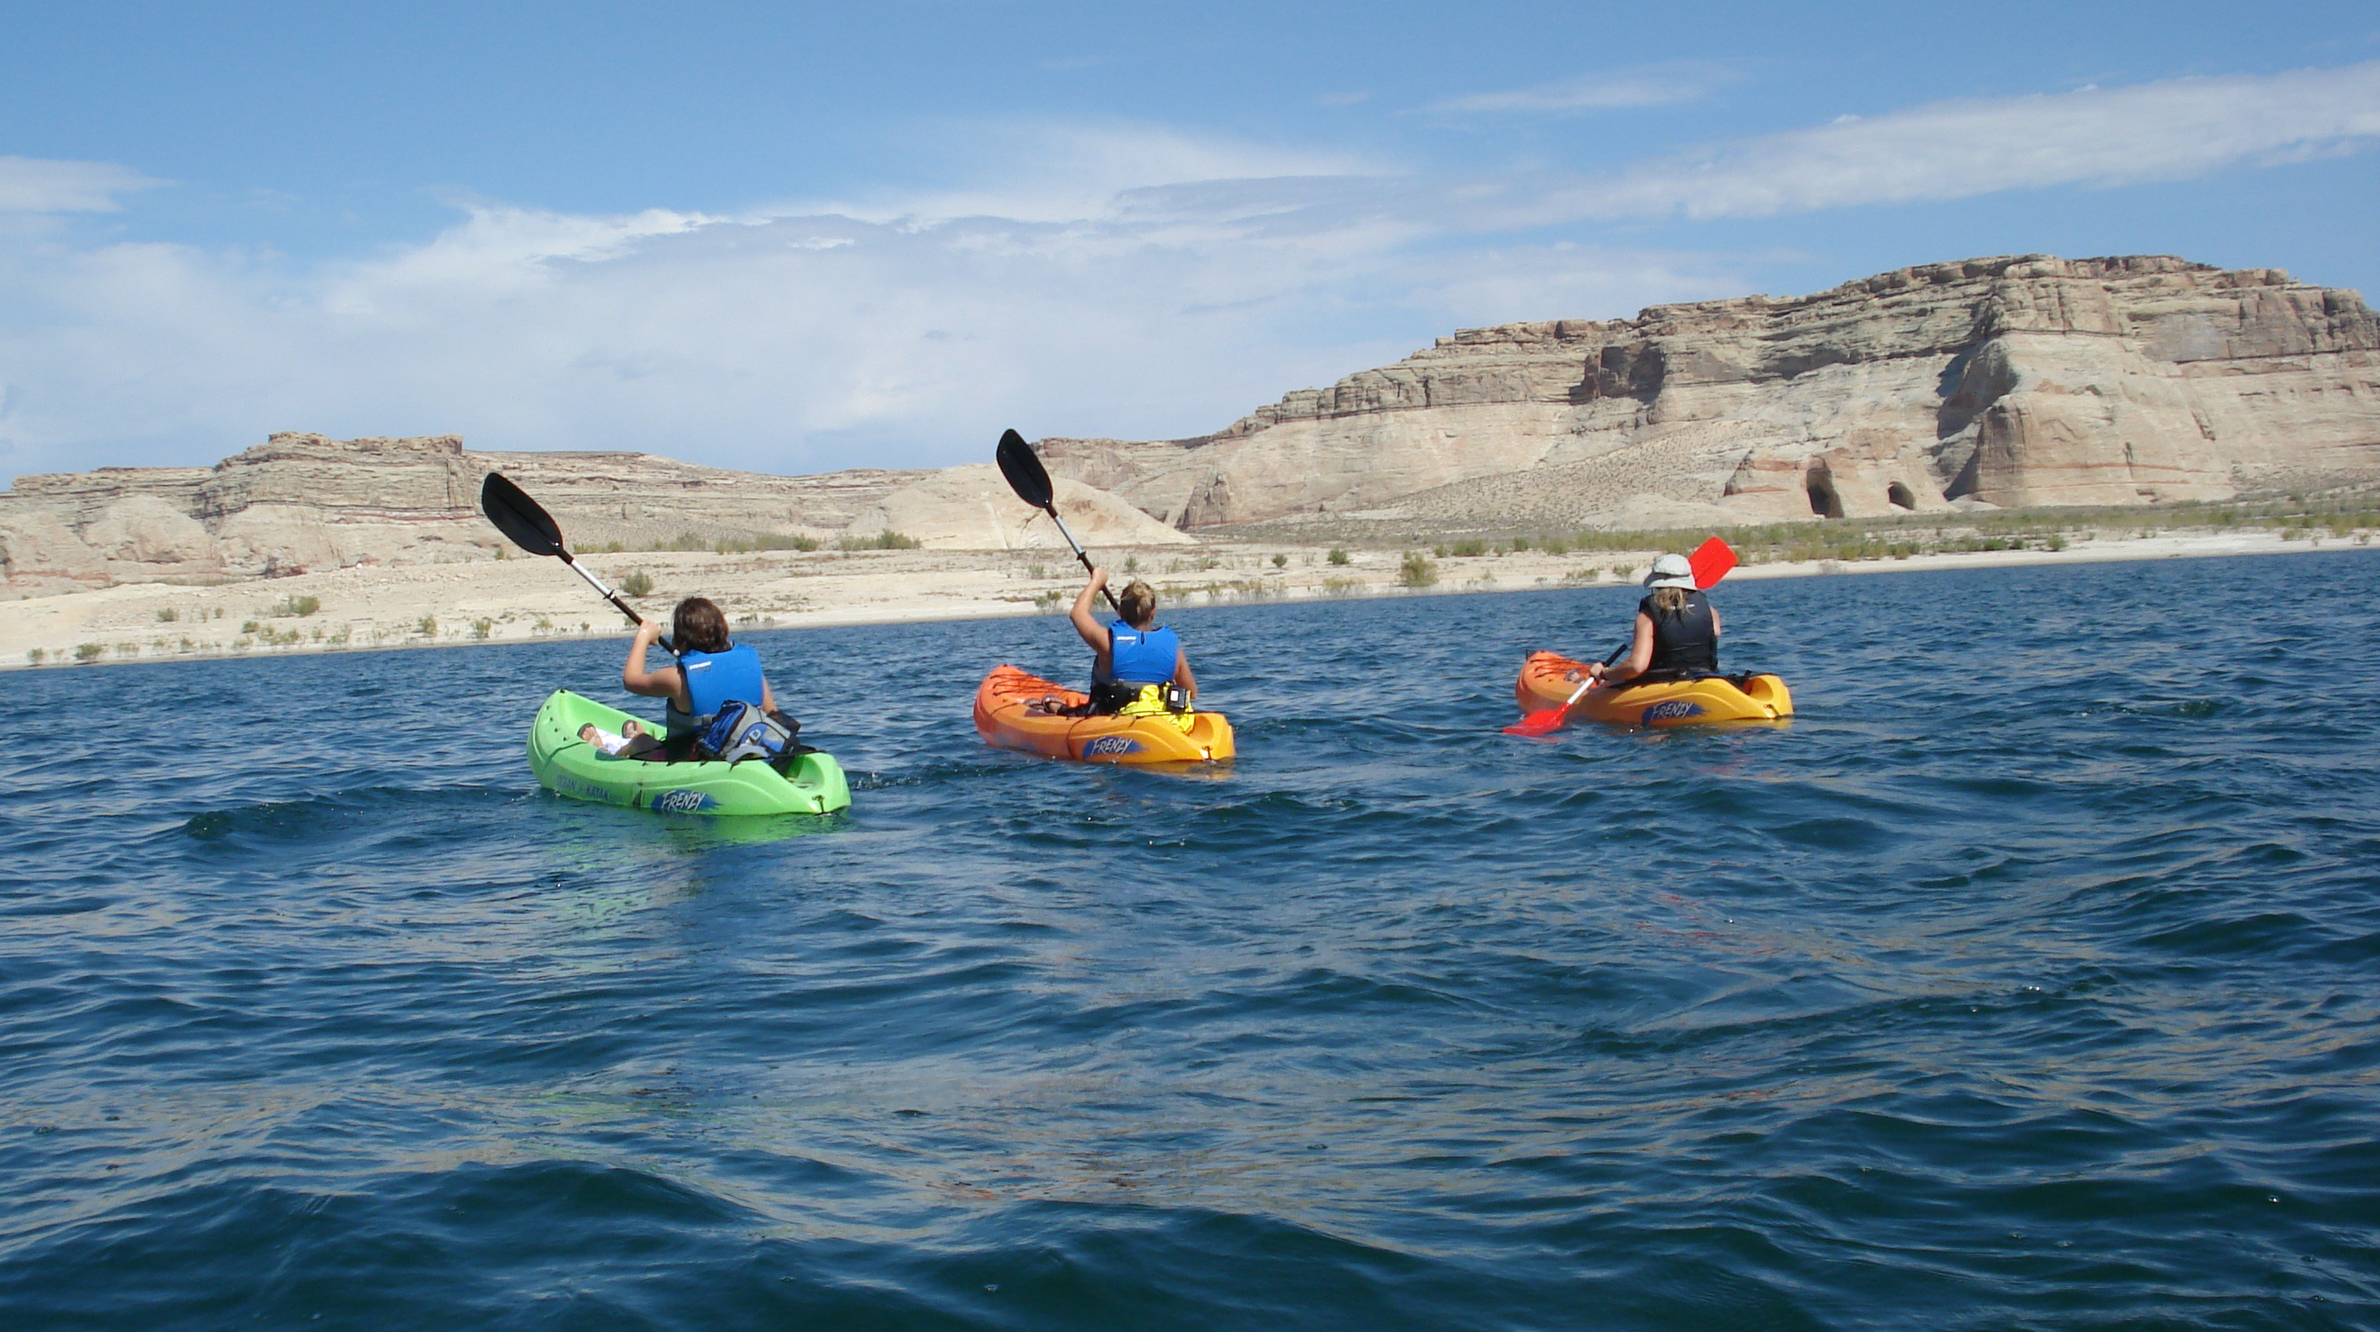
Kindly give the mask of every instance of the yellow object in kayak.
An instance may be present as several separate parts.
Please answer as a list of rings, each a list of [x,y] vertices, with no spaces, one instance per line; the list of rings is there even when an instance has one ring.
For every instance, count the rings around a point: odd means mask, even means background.
[[[1743,676],[1704,676],[1679,680],[1624,684],[1616,688],[1597,688],[1587,691],[1569,711],[1568,720],[1588,719],[1624,726],[1664,726],[1735,722],[1764,722],[1788,719],[1794,714],[1791,696],[1783,680],[1772,673]],[[1561,707],[1587,677],[1587,664],[1544,650],[1528,656],[1516,681],[1516,701],[1526,714]]]

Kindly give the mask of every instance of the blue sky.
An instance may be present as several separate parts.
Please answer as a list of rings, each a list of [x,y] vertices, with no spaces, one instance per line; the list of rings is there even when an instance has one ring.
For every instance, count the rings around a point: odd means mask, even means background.
[[[285,428],[349,435],[459,433],[479,449],[628,448],[771,472],[981,460],[1000,430],[1142,438],[1206,433],[1285,392],[1393,360],[1456,328],[1522,319],[1626,317],[1651,302],[1808,291],[1911,263],[2004,253],[2171,253],[2380,294],[2380,13],[2367,4],[1643,6],[1349,4],[1110,6],[895,0],[854,7],[729,4],[11,4],[0,56],[0,474],[213,461]]]

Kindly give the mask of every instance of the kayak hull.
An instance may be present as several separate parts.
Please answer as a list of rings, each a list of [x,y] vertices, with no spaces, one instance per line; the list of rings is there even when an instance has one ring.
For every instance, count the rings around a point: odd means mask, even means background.
[[[1234,734],[1228,721],[1221,713],[1192,712],[1187,731],[1171,716],[1055,716],[1031,705],[1052,698],[1069,708],[1083,705],[1088,696],[1006,664],[995,668],[980,685],[974,711],[976,727],[986,742],[996,747],[1067,760],[1138,765],[1225,761],[1235,756]]]
[[[1792,697],[1783,680],[1772,673],[1742,677],[1708,677],[1590,689],[1569,712],[1569,720],[1592,720],[1623,726],[1669,726],[1691,724],[1780,721],[1793,717]],[[1587,664],[1545,650],[1529,655],[1516,680],[1516,701],[1525,713],[1561,707],[1586,677]]]
[[[531,767],[541,785],[570,798],[643,809],[714,815],[824,814],[847,808],[851,801],[845,775],[831,755],[815,752],[801,756],[784,776],[762,761],[664,763],[607,755],[577,736],[588,721],[617,735],[629,719],[651,728],[653,723],[566,690],[557,690],[542,704],[532,724],[526,749]]]

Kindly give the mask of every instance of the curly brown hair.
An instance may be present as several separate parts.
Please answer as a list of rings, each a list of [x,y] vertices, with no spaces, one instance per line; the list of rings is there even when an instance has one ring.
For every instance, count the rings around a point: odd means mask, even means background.
[[[676,651],[726,652],[730,645],[728,623],[722,611],[709,599],[697,596],[684,599],[676,606],[673,618],[673,638]]]

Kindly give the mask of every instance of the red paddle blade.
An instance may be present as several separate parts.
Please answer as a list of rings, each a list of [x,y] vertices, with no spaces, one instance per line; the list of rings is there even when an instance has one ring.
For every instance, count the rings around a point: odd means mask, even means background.
[[[1721,581],[1738,563],[1736,553],[1720,538],[1713,536],[1700,546],[1688,559],[1697,588],[1708,589]]]
[[[1530,713],[1513,725],[1502,728],[1505,734],[1528,737],[1537,737],[1549,734],[1562,726],[1566,720],[1569,708],[1567,704],[1553,708]]]

